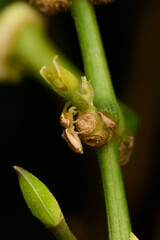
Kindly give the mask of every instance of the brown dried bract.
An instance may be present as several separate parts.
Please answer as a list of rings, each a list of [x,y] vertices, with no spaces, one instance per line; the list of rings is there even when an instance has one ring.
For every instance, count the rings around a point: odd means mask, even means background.
[[[65,12],[69,10],[69,4],[67,0],[29,0],[30,3],[34,5],[38,9],[42,12],[48,15],[56,14],[60,12]]]
[[[81,136],[81,139],[83,143],[87,146],[92,147],[99,147],[105,145],[108,141],[108,139],[106,138],[101,137],[103,136],[97,135],[83,135],[85,136]]]
[[[79,114],[77,119],[76,122],[76,127],[79,133],[82,134],[89,134],[93,132],[96,128],[97,124],[97,122],[94,116],[92,115],[94,114],[88,113],[83,113]]]
[[[103,121],[106,125],[108,127],[113,130],[114,129],[117,127],[116,121],[115,123],[112,119],[109,118],[101,112],[98,112],[100,115]]]
[[[134,140],[133,136],[131,136],[129,135],[125,141],[121,143],[118,150],[119,158],[120,165],[122,166],[128,163],[130,159],[131,154],[133,149],[134,144]]]
[[[112,131],[110,125],[108,126],[106,122],[105,123],[100,113],[100,120],[96,119],[94,115],[90,113],[82,113],[80,114],[79,114],[77,119],[76,122],[76,127],[80,135],[80,138],[83,143],[87,146],[92,147],[98,147],[102,146],[107,143],[110,139],[112,135]],[[97,120],[99,121],[103,120],[103,123],[101,123],[100,131],[98,130],[97,125]],[[107,116],[106,118],[108,119]],[[109,122],[110,124],[110,121]]]
[[[89,1],[96,5],[99,5],[105,3],[103,4],[107,4],[114,1],[115,0],[91,0]]]

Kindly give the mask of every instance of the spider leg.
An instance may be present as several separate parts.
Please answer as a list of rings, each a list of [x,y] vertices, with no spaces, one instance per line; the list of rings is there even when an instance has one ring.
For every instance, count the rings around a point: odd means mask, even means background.
[[[73,132],[77,134],[77,135],[82,134],[86,131],[84,130],[83,132],[83,130],[79,132],[80,131],[75,131],[75,126],[73,125],[67,128],[67,130],[68,132],[73,133]]]
[[[71,104],[72,103],[68,101],[68,102],[65,103],[63,110],[64,113],[68,112],[68,109]]]
[[[68,112],[70,113],[74,116],[78,114],[78,109],[74,106],[73,106],[69,108]]]

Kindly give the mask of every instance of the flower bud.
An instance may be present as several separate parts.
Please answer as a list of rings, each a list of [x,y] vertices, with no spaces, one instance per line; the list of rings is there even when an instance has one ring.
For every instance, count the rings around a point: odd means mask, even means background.
[[[94,93],[93,89],[91,85],[91,81],[89,80],[88,82],[85,76],[84,76],[82,77],[81,78],[82,81],[81,86],[81,90],[80,88],[81,94],[83,97],[88,103],[88,104],[93,105],[93,101]]]
[[[77,79],[73,74],[63,67],[57,63],[57,56],[55,56],[53,60],[53,66],[45,65],[47,66],[42,67],[42,70],[41,68],[40,73],[46,81],[53,89],[56,92],[60,95],[67,98],[70,98],[70,96],[73,92],[77,90],[79,86],[79,83]]]

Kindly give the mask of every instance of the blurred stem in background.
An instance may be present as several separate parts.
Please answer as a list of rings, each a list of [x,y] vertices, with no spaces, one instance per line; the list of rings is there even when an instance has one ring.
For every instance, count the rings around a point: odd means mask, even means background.
[[[42,67],[46,64],[51,64],[53,59],[54,55],[60,55],[61,57],[59,61],[62,65],[70,70],[80,79],[80,72],[62,53],[54,44],[50,42],[49,38],[47,36],[45,20],[41,15],[34,10],[27,4],[23,2],[16,2],[5,9],[1,12],[0,19],[0,29],[1,35],[0,42],[0,46],[2,50],[0,53],[0,81],[6,81],[7,78],[10,82],[15,82],[23,76],[23,74],[29,70],[33,73],[36,73],[36,77],[40,78],[39,72]]]

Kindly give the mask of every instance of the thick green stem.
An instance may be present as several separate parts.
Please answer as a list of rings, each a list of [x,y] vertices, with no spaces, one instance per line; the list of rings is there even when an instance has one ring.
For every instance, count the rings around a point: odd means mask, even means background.
[[[95,93],[94,100],[94,105],[102,112],[108,115],[115,120],[118,124],[117,132],[121,133],[125,131],[124,119],[119,106],[116,99],[112,84],[109,70],[105,55],[103,46],[95,14],[94,8],[90,2],[86,0],[69,0],[71,5],[71,9],[75,24],[78,36],[82,54],[86,77],[91,80],[91,83]]]
[[[111,80],[107,63],[105,56],[103,47],[94,10],[94,9],[90,2],[86,0],[69,0],[71,5],[71,9],[79,39],[81,48],[85,72],[88,79],[91,79],[91,83],[95,93],[94,100],[95,105],[98,109],[117,121],[118,125],[116,131],[122,138],[125,133],[126,129],[124,118],[115,96]],[[118,142],[115,137],[113,137],[111,141],[106,145],[96,150],[100,168],[104,190],[104,194],[107,214],[109,233],[109,240],[129,240],[130,238],[131,227],[123,182],[119,164],[118,153],[119,140]]]
[[[129,240],[130,233],[131,231],[131,227],[127,205],[122,177],[122,176],[119,164],[117,146],[118,148],[118,144],[114,139],[109,142],[107,146],[99,148],[96,151],[99,162],[100,170],[102,178],[106,208],[107,214],[109,234],[109,239],[114,240]]]

